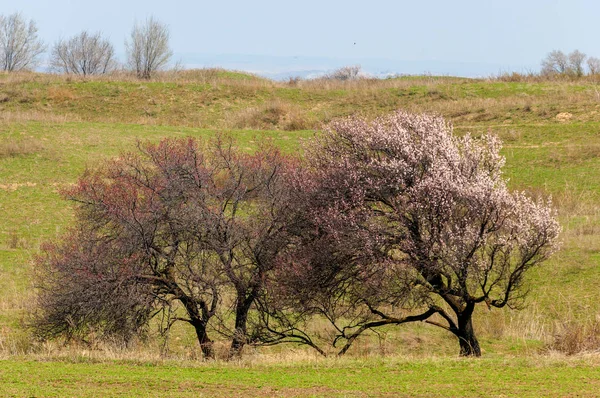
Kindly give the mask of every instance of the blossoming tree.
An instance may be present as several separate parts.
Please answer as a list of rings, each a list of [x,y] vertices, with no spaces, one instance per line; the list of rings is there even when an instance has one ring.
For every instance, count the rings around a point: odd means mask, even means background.
[[[355,323],[337,326],[338,338],[347,341],[340,354],[363,332],[381,325],[421,321],[443,328],[457,337],[462,356],[479,356],[481,351],[473,326],[472,317],[477,304],[485,304],[490,308],[514,307],[524,296],[523,284],[527,271],[547,258],[556,249],[559,226],[549,202],[529,199],[524,193],[508,191],[501,169],[504,164],[499,140],[490,134],[477,138],[454,135],[451,126],[441,117],[400,112],[369,122],[355,117],[334,122],[309,150],[308,157],[312,175],[299,191],[305,192],[306,211],[314,225],[299,234],[304,241],[294,261],[296,280],[310,280],[310,275],[326,275],[319,282],[287,284],[290,289],[305,296],[300,302],[332,319],[322,304],[328,301],[320,298],[316,304],[307,297],[342,297],[334,303],[353,310],[344,314]]]

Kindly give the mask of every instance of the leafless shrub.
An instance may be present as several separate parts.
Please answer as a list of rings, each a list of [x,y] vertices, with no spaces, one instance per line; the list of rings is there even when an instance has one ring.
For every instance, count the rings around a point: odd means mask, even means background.
[[[42,41],[38,38],[38,30],[34,20],[26,21],[20,13],[15,13],[8,16],[0,15],[0,69],[6,71],[15,71],[31,69],[35,68],[38,64],[40,55],[45,51],[45,46]]]
[[[150,79],[154,73],[164,67],[169,61],[173,54],[169,44],[169,40],[170,36],[168,26],[162,23],[153,17],[149,17],[142,26],[136,23],[130,35],[130,39],[126,41],[127,62],[131,69],[134,70],[139,78]]]
[[[288,78],[287,85],[294,87],[298,86],[298,85],[302,80],[302,78],[298,76],[292,76]]]
[[[597,319],[586,323],[570,321],[559,324],[555,333],[554,340],[548,347],[551,350],[561,352],[568,355],[572,355],[588,351],[596,351],[600,350],[600,320]]]
[[[84,31],[68,40],[60,39],[54,46],[52,53],[50,62],[53,69],[61,73],[81,75],[85,76],[90,75],[104,74],[113,70],[116,66],[114,47],[107,39],[103,38],[100,32],[92,34],[86,31]]]
[[[569,70],[569,61],[567,55],[561,51],[557,50],[551,51],[542,62],[542,67],[541,74],[545,75],[566,74]]]
[[[568,55],[569,67],[572,72],[575,76],[580,77],[584,75],[584,63],[587,57],[587,55],[583,53],[578,50],[575,50]]]
[[[348,66],[342,67],[334,71],[326,76],[326,78],[334,80],[347,81],[356,80],[360,78],[361,69],[361,65],[356,65],[352,66]]]
[[[600,59],[596,57],[588,57],[587,62],[588,70],[590,75],[595,75],[600,73]]]
[[[532,71],[527,71],[525,72],[508,72],[502,73],[492,78],[492,79],[501,81],[506,82],[524,82],[539,81],[541,76],[537,73]]]
[[[551,51],[542,62],[541,74],[545,76],[568,75],[566,76],[582,77],[584,74],[584,63],[587,57],[587,55],[577,50],[572,51],[568,55],[559,50]]]

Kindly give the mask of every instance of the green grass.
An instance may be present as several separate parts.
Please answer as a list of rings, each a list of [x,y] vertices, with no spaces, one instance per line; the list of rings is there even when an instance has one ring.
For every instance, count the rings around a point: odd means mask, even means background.
[[[293,105],[311,127],[318,127],[332,118],[358,112],[368,115],[374,115],[400,108],[440,113],[462,124],[485,126],[491,123],[549,121],[561,112],[573,112],[575,117],[585,121],[597,119],[594,113],[598,111],[597,92],[593,84],[561,82],[524,83],[512,82],[491,82],[482,80],[422,77],[413,77],[352,83],[345,85],[338,82],[328,83],[308,83],[295,87],[272,83],[246,74],[218,70],[211,81],[157,81],[145,82],[135,81],[69,80],[35,75],[4,82],[0,87],[0,112],[36,112],[40,115],[62,116],[70,120],[187,126],[207,128],[223,128],[247,108],[258,107],[268,101],[277,99]]]
[[[67,396],[90,397],[101,396],[105,397],[122,396],[132,397],[161,396],[177,397],[200,396],[242,397],[263,396],[365,397],[370,396],[409,397],[504,397],[508,396],[531,397],[595,397],[600,386],[600,368],[596,363],[583,360],[555,360],[544,358],[496,358],[475,360],[445,359],[401,359],[336,360],[266,364],[192,364],[188,363],[136,364],[117,362],[41,362],[22,360],[9,360],[0,362],[0,384],[3,396],[32,397],[63,397]]]
[[[25,142],[24,146],[34,146],[34,152],[0,158],[0,207],[4,215],[0,221],[0,259],[16,249],[35,249],[39,244],[39,240],[51,237],[70,219],[69,205],[60,199],[58,192],[60,188],[76,181],[77,177],[88,167],[93,168],[124,151],[133,151],[138,140],[158,140],[163,137],[211,137],[216,131],[202,129],[114,124],[82,123],[67,123],[63,124],[32,122],[7,125],[0,127],[0,133],[5,141]],[[228,132],[234,135],[243,149],[251,150],[261,138],[270,139],[285,152],[296,151],[299,141],[310,138],[314,133],[307,131],[281,133],[277,132],[244,130]]]

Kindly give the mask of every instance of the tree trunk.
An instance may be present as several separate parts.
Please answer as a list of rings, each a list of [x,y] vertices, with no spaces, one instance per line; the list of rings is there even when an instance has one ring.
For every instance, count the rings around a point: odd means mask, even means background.
[[[186,295],[177,287],[176,291],[180,296],[180,300],[184,306],[190,318],[190,323],[194,328],[204,357],[210,359],[214,358],[213,343],[209,338],[207,334],[207,328],[208,322],[211,316],[207,311],[200,312],[198,309],[198,303],[193,299]]]
[[[240,357],[243,348],[247,341],[247,324],[248,314],[251,304],[254,302],[255,294],[251,293],[247,298],[245,295],[238,296],[236,308],[235,329],[229,354],[229,358]]]
[[[192,319],[191,323],[194,326],[198,341],[200,345],[204,358],[209,359],[213,359],[214,357],[213,342],[209,338],[207,334],[206,327],[206,322],[201,319]]]
[[[458,338],[460,346],[460,356],[472,356],[477,357],[481,356],[481,352],[478,340],[476,338],[472,323],[472,311],[466,311],[458,316],[458,331],[455,333]]]
[[[241,317],[236,316],[236,325],[230,349],[229,356],[230,359],[236,357],[241,357],[241,353],[244,346],[246,342],[246,327],[247,313],[246,316],[242,315]]]

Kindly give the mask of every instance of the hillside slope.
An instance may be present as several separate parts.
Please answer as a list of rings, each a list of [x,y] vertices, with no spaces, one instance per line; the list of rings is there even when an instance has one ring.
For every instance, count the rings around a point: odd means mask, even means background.
[[[238,138],[240,146],[251,150],[259,136],[270,137],[287,152],[294,152],[328,121],[336,117],[353,114],[373,116],[402,107],[411,111],[440,113],[453,122],[458,133],[478,134],[490,130],[503,138],[507,177],[512,188],[525,190],[535,195],[552,195],[563,227],[563,249],[548,262],[531,274],[528,306],[521,312],[478,312],[477,327],[485,340],[483,350],[504,352],[530,345],[537,347],[557,341],[573,344],[592,335],[586,331],[597,326],[600,312],[600,189],[600,96],[595,82],[510,82],[426,77],[340,83],[328,81],[282,83],[225,73],[208,75],[192,74],[150,82],[110,79],[82,80],[42,75],[0,75],[0,256],[0,346],[9,351],[24,352],[28,346],[18,321],[26,311],[31,292],[30,261],[43,241],[52,238],[69,224],[72,216],[70,205],[59,198],[58,188],[73,183],[84,170],[133,147],[137,139],[157,140],[166,136],[207,136],[219,131],[228,131]],[[400,341],[413,341],[415,335],[398,333]]]

